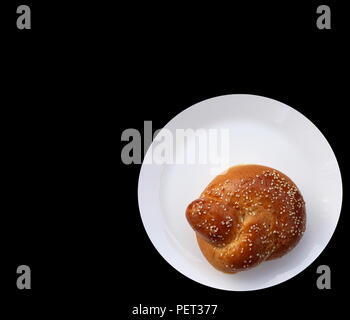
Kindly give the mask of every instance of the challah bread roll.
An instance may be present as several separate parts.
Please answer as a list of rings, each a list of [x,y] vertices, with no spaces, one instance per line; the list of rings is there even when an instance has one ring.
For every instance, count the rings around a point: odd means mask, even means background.
[[[196,231],[197,241],[204,256],[217,269],[227,273],[234,273],[252,268],[264,261],[274,259],[282,256],[295,247],[305,231],[306,222],[305,203],[300,192],[294,183],[284,174],[274,169],[259,165],[240,165],[229,168],[224,174],[218,176],[207,186],[198,199],[193,201],[187,208],[186,217],[192,228]]]

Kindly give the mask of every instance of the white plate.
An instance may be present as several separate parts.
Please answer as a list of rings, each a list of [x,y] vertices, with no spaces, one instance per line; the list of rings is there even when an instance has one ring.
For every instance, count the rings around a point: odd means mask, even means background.
[[[296,183],[305,199],[307,212],[307,225],[305,234],[297,246],[289,253],[283,257],[269,262],[265,262],[250,270],[231,275],[218,271],[211,266],[202,255],[197,245],[194,232],[190,227],[185,217],[185,211],[188,204],[195,199],[213,178],[213,164],[145,164],[152,156],[151,147],[147,152],[140,172],[138,190],[138,198],[141,217],[147,233],[154,246],[167,262],[184,275],[202,284],[215,288],[234,291],[245,291],[266,288],[283,282],[295,276],[311,264],[323,250],[331,238],[337,224],[341,209],[342,197],[342,186],[340,170],[335,155],[322,133],[304,116],[294,109],[280,102],[265,97],[239,94],[220,96],[197,103],[174,117],[164,128],[174,133],[176,129],[219,128],[229,129],[229,155],[230,165],[243,164],[262,164],[282,171]],[[174,152],[183,152],[180,147]]]

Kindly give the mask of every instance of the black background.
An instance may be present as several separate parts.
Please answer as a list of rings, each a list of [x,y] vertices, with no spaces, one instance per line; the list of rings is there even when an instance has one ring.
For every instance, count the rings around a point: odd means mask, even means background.
[[[349,34],[345,7],[340,2],[292,1],[261,3],[257,1],[180,4],[176,2],[128,3],[76,3],[75,8],[62,3],[42,4],[27,1],[32,10],[32,30],[16,30],[16,8],[18,4],[1,5],[2,60],[1,111],[3,182],[1,289],[11,303],[7,304],[16,316],[32,314],[45,317],[49,315],[93,313],[132,319],[131,308],[140,304],[173,307],[177,304],[218,304],[218,319],[240,315],[255,316],[266,315],[279,317],[284,314],[299,315],[303,309],[313,313],[329,307],[346,309],[339,299],[347,286],[344,256],[347,245],[346,230],[347,125],[348,51],[346,44]],[[266,96],[283,102],[302,112],[322,131],[334,150],[342,172],[344,193],[342,214],[336,231],[328,246],[314,263],[293,279],[274,287],[253,292],[227,292],[205,287],[186,278],[171,267],[155,250],[143,229],[137,205],[137,183],[140,165],[124,165],[120,159],[120,152],[124,144],[120,139],[122,131],[128,128],[143,130],[143,121],[152,120],[154,129],[160,128],[179,112],[195,103],[210,97],[232,93],[246,93]],[[27,263],[32,269],[32,291],[21,291],[16,288],[16,267]],[[332,272],[332,290],[318,290],[316,286],[316,267],[322,264],[330,265]],[[332,30],[316,29],[316,7],[327,3],[332,9]]]

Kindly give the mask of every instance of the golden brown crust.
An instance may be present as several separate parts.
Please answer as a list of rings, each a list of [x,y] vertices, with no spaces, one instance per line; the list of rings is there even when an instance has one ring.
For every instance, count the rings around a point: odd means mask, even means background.
[[[214,267],[224,272],[233,273],[251,268],[266,260],[270,260],[284,255],[296,245],[304,233],[306,224],[305,203],[296,185],[284,174],[274,169],[258,165],[241,165],[232,167],[222,174],[217,176],[206,188],[198,199],[192,202],[186,210],[186,216],[191,226],[196,232],[198,244],[203,254]]]

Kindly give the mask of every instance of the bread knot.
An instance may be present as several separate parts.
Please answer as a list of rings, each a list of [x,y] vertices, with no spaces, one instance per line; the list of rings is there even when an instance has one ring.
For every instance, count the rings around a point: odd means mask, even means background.
[[[203,254],[213,266],[224,272],[233,273],[248,269],[255,266],[264,261],[283,256],[297,244],[305,231],[306,222],[305,203],[300,192],[292,180],[282,173],[274,169],[258,165],[243,165],[230,168],[223,174],[216,177],[201,194],[199,199],[194,200],[187,208],[186,213],[187,220],[196,233],[199,246]]]

